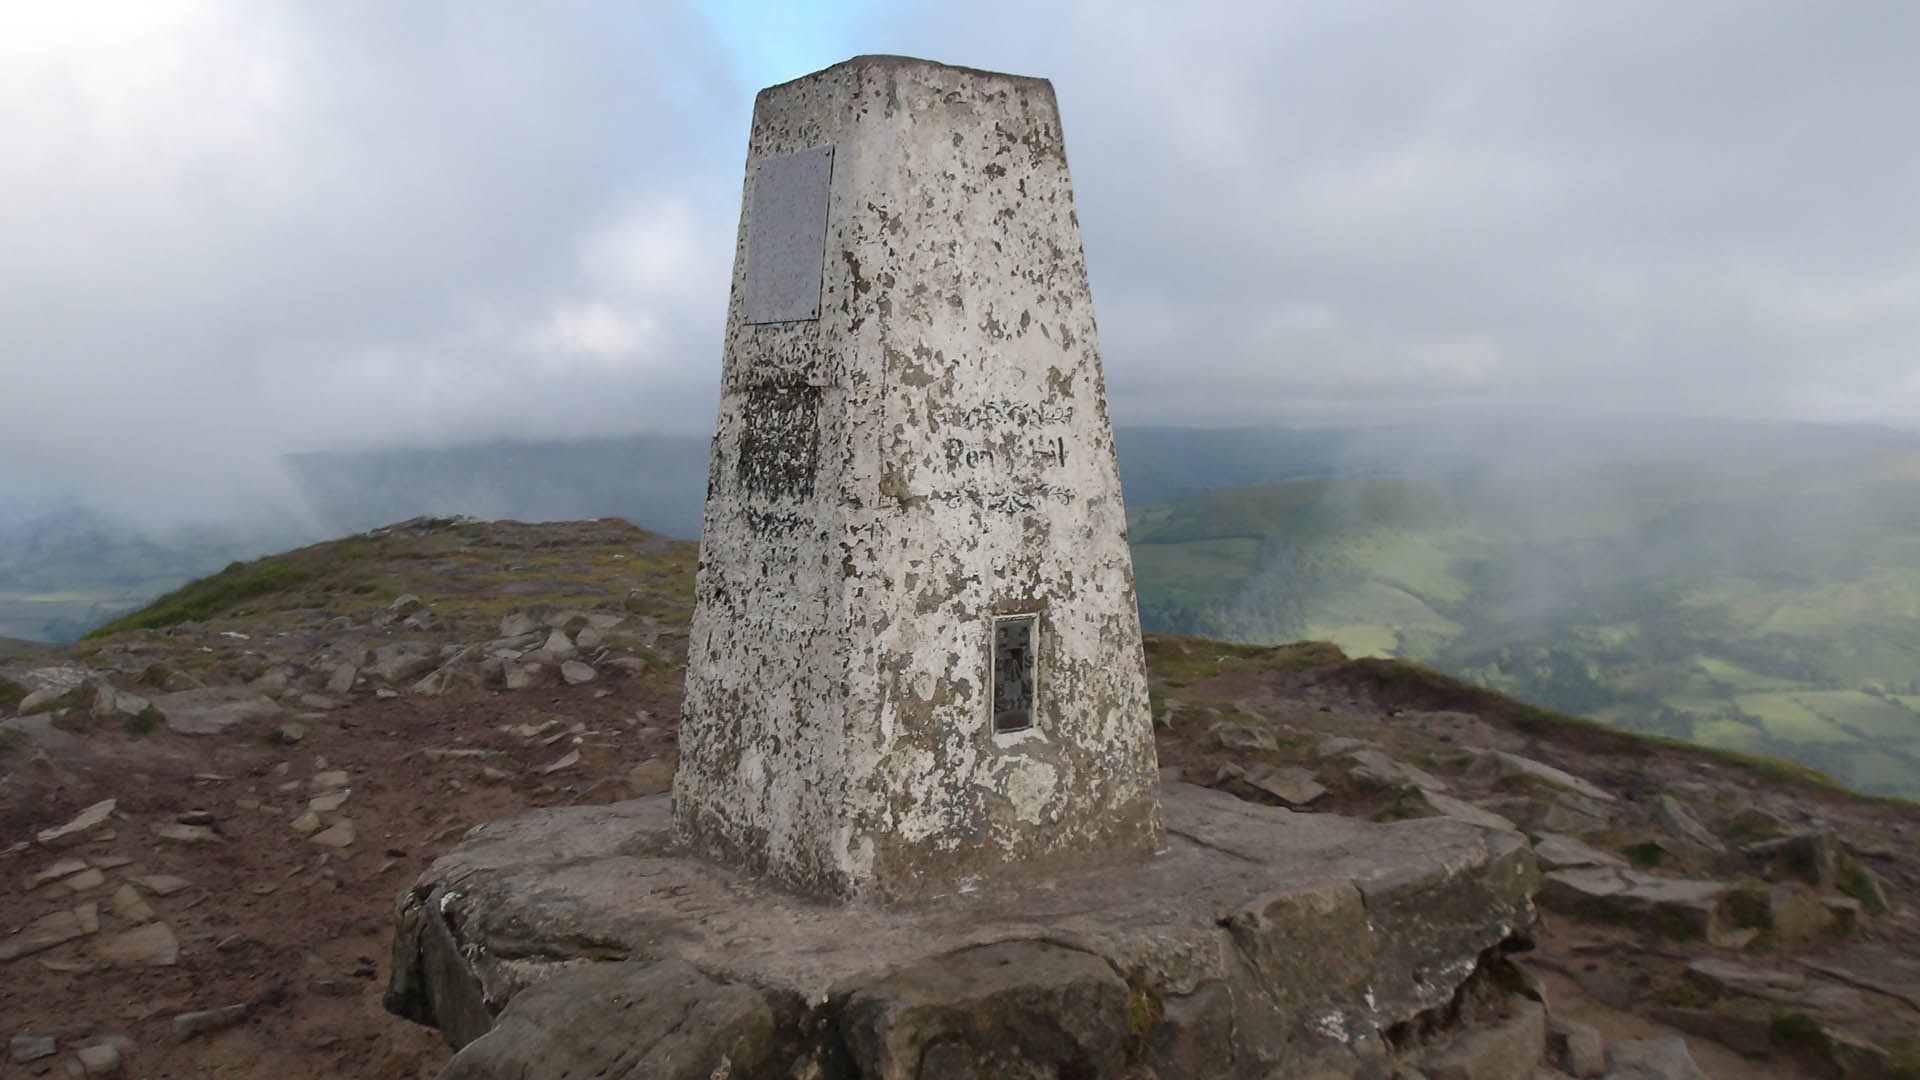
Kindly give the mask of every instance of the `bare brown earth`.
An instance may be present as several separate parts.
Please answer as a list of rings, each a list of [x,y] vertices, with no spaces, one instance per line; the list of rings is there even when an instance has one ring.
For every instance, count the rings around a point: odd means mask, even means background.
[[[437,1035],[384,1012],[393,898],[470,826],[537,807],[612,801],[659,789],[672,759],[695,552],[620,523],[412,522],[357,539],[350,559],[308,550],[320,572],[203,621],[121,634],[48,655],[0,661],[0,675],[35,690],[49,665],[77,666],[121,692],[151,697],[192,686],[252,686],[279,708],[213,735],[185,735],[78,695],[0,731],[0,948],[47,915],[96,904],[97,931],[0,963],[0,1038],[53,1036],[57,1053],[21,1064],[0,1055],[0,1076],[59,1075],[77,1049],[121,1036],[129,1075],[159,1077],[431,1077],[450,1055]],[[1529,962],[1556,1015],[1591,1023],[1610,1039],[1675,1032],[1660,1009],[1760,1019],[1774,1042],[1748,1056],[1697,1033],[1685,1033],[1696,1060],[1712,1077],[1911,1076],[1920,1017],[1920,811],[1910,804],[1860,799],[1784,766],[1741,761],[1576,725],[1406,666],[1349,661],[1327,646],[1249,649],[1186,638],[1149,639],[1162,766],[1256,801],[1281,801],[1246,778],[1264,766],[1303,769],[1328,791],[1298,808],[1380,818],[1434,813],[1409,784],[1377,782],[1343,756],[1358,746],[1424,770],[1459,798],[1536,833],[1561,790],[1549,783],[1469,775],[1484,750],[1508,750],[1596,783],[1619,800],[1614,822],[1584,838],[1596,847],[1655,858],[1660,876],[1774,882],[1784,871],[1741,854],[1737,836],[1718,854],[1680,842],[1647,818],[1657,796],[1672,796],[1724,836],[1744,810],[1763,809],[1789,831],[1830,830],[1883,885],[1893,910],[1789,943],[1768,930],[1736,946],[1687,938],[1644,918],[1590,919],[1547,910]],[[369,649],[414,639],[456,656],[440,684],[368,674]],[[1704,957],[1805,979],[1767,999],[1709,987],[1687,969]],[[570,686],[541,652],[554,629],[577,640],[591,615],[606,627],[578,655],[595,677]],[[72,847],[48,848],[35,835],[110,797],[113,815]],[[159,924],[178,942],[177,956],[126,957],[121,934]],[[246,1004],[233,1027],[177,1039],[177,1014]],[[158,874],[185,880],[178,892],[132,886],[152,916],[116,904],[121,887]],[[536,670],[517,690],[481,658],[511,653]],[[297,831],[312,796],[341,786],[351,794]],[[540,621],[536,642],[502,637],[502,621],[520,615]],[[155,828],[202,822],[213,835],[196,843],[163,838]],[[351,690],[328,691],[343,658],[362,662]],[[1858,1037],[1877,1051],[1865,1067],[1832,1044]],[[345,820],[354,836],[341,848],[316,842]],[[33,882],[73,858],[92,865]]]

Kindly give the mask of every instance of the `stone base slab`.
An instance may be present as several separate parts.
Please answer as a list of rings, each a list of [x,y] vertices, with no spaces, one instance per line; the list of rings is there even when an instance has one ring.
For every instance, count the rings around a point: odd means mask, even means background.
[[[1166,785],[1167,849],[1134,865],[1078,872],[1018,885],[996,885],[897,906],[832,905],[796,896],[673,849],[668,798],[538,812],[476,828],[399,898],[389,1010],[439,1029],[460,1052],[445,1075],[533,1077],[588,1074],[708,1077],[723,1061],[732,1076],[1197,1076],[1342,1075],[1385,1054],[1380,1032],[1448,1001],[1489,949],[1533,921],[1538,869],[1522,836],[1442,817],[1383,824],[1255,805],[1207,788]],[[637,988],[616,1000],[627,1035],[607,1035],[609,985]],[[714,1016],[705,1026],[675,1018]]]

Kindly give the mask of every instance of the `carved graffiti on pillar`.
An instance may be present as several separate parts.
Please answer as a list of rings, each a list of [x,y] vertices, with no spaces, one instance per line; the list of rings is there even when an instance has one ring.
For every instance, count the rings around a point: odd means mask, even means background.
[[[1037,614],[1012,615],[993,619],[992,675],[992,720],[994,733],[1001,733],[1022,730],[1033,726],[1036,688]]]
[[[818,464],[818,430],[819,388],[809,384],[763,383],[749,388],[745,393],[743,425],[738,451],[736,477],[741,493],[768,499],[807,499],[813,495]]]

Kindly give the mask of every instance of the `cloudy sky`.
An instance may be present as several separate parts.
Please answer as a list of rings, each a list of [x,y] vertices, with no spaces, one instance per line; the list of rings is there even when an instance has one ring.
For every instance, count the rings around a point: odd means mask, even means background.
[[[285,451],[705,429],[710,422],[748,115],[755,90],[863,52],[895,52],[1052,78],[1060,95],[1116,418],[1123,423],[1354,423],[1501,410],[1793,418],[1920,425],[1920,4],[1891,0],[1827,4],[1765,0],[1329,0],[1323,3],[1117,0],[499,2],[80,0],[0,5],[0,483],[69,485],[109,498],[154,491],[207,503],[249,499]]]

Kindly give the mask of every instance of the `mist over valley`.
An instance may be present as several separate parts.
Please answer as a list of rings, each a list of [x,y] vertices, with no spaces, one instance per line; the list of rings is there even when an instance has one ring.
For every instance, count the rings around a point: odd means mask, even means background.
[[[1920,796],[1920,435],[1880,427],[1732,421],[1628,425],[1570,421],[1551,425],[1458,424],[1352,429],[1122,427],[1116,432],[1144,627],[1246,643],[1330,640],[1351,655],[1413,658],[1471,682],[1614,726],[1807,762],[1866,792]],[[158,528],[70,496],[16,500],[0,524],[0,636],[63,642],[225,564],[422,515],[533,521],[620,517],[673,537],[696,538],[705,490],[706,439],[657,435],[292,456],[282,462],[293,498],[250,520]]]

